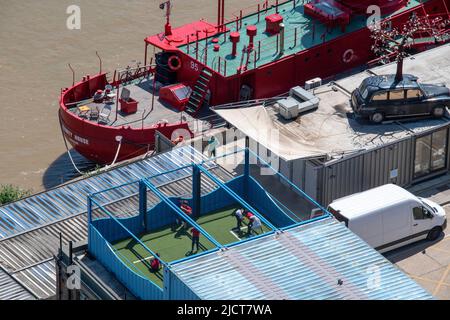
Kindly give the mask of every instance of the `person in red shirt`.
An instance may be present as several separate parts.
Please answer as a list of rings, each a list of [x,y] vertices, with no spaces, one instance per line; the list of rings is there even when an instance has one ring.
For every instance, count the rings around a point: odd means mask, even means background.
[[[245,215],[245,216],[248,220],[252,220],[250,219],[254,216],[251,212],[247,211]]]
[[[160,267],[160,263],[159,259],[158,259],[155,257],[154,256],[150,263],[151,271],[154,272],[155,272],[159,271]],[[156,253],[156,256],[160,257],[159,253]]]
[[[192,247],[191,252],[194,252],[194,246],[196,246],[196,252],[198,251],[199,245],[200,232],[194,227],[190,231],[192,235]]]
[[[181,135],[179,136],[175,139],[171,141],[174,145],[175,146],[182,143],[184,141],[184,137]]]
[[[180,201],[180,207],[181,209],[186,215],[191,216],[192,214],[192,209],[188,204],[186,200],[182,201],[184,200]],[[187,221],[184,221],[184,228],[187,229],[188,227]]]
[[[248,220],[247,229],[247,236],[250,235],[252,230],[255,216],[249,211],[246,212],[245,216]]]

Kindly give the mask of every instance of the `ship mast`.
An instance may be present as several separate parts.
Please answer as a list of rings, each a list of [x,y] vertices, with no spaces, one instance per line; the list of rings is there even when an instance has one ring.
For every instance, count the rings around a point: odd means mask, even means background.
[[[169,36],[173,34],[172,33],[170,22],[171,6],[171,1],[169,0],[166,1],[160,4],[160,9],[162,10],[166,9],[166,13],[165,14],[166,18],[165,31],[165,36]]]
[[[225,0],[218,0],[218,9],[217,24],[218,32],[219,32],[223,31],[224,23],[224,8]]]

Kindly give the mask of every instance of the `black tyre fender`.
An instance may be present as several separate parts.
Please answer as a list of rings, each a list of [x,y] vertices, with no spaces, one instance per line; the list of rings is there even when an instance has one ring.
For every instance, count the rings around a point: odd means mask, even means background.
[[[379,124],[383,121],[385,117],[383,113],[378,111],[377,111],[372,114],[371,114],[369,118],[371,122],[378,124]],[[381,115],[381,119],[380,117]]]
[[[434,107],[432,111],[432,115],[435,117],[440,117],[444,116],[445,112],[445,106],[437,106],[435,107]]]
[[[433,241],[437,239],[438,239],[442,232],[442,228],[438,226],[436,226],[429,231],[427,236],[427,240]]]

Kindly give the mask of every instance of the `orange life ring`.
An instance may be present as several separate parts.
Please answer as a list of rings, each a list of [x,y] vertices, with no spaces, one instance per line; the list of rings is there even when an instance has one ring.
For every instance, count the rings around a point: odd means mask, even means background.
[[[352,60],[354,55],[354,51],[352,49],[348,49],[344,52],[343,57],[343,61],[346,63],[352,62],[350,61]]]
[[[172,55],[168,60],[168,65],[169,67],[172,71],[176,71],[180,69],[182,65],[181,63],[181,59],[177,56],[176,55]]]

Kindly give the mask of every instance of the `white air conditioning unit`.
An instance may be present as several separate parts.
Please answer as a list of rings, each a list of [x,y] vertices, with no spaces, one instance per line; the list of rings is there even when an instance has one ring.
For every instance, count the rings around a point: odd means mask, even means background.
[[[278,106],[280,115],[287,120],[295,118],[300,114],[314,109],[317,109],[320,101],[313,93],[307,91],[298,85],[297,87],[291,88],[288,97],[277,101]]]
[[[277,102],[279,106],[279,114],[284,118],[287,120],[295,118],[299,115],[299,104],[297,100],[290,98],[286,98],[288,99],[282,99],[277,101]]]
[[[310,90],[320,86],[322,85],[322,79],[320,78],[316,78],[309,80],[305,82],[305,88],[306,90]]]

